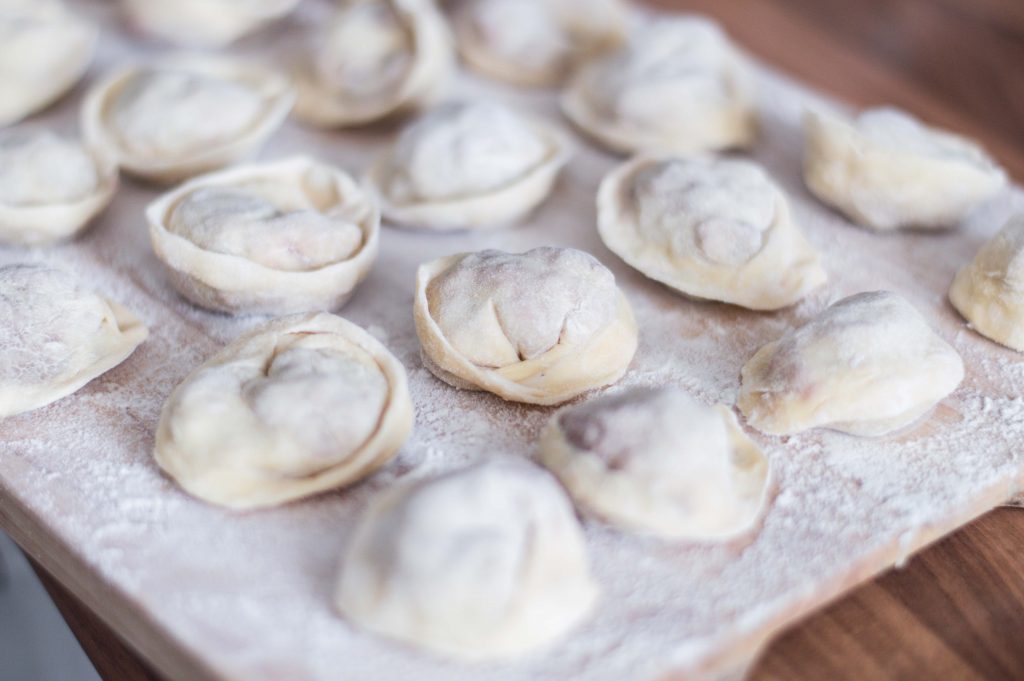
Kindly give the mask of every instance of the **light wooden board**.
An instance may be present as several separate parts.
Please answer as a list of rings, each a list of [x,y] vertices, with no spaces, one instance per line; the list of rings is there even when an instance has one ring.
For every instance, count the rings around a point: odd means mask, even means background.
[[[0,522],[22,546],[169,678],[197,679],[558,679],[576,675],[591,679],[683,677],[741,667],[772,632],[1011,496],[1024,477],[1018,453],[1024,439],[1023,366],[1018,355],[973,335],[945,302],[944,293],[954,272],[1011,210],[1024,207],[1024,196],[1016,190],[985,208],[961,231],[938,235],[912,233],[879,237],[853,227],[809,198],[799,179],[799,115],[815,97],[767,71],[761,79],[765,135],[753,153],[791,194],[796,218],[824,255],[832,283],[793,310],[770,315],[685,300],[628,269],[600,244],[594,230],[593,191],[616,159],[582,146],[552,200],[520,229],[490,235],[436,235],[386,229],[381,262],[343,314],[382,336],[407,367],[418,414],[415,434],[394,463],[363,485],[277,510],[236,516],[191,500],[161,476],[149,457],[159,406],[178,380],[219,346],[261,320],[234,320],[193,309],[175,296],[148,246],[141,211],[157,192],[129,181],[93,231],[77,242],[41,254],[0,249],[0,263],[37,259],[60,264],[137,311],[152,326],[152,337],[127,363],[54,406],[0,423]],[[452,252],[490,247],[518,250],[549,243],[582,247],[610,266],[636,309],[642,332],[641,349],[623,385],[678,383],[708,402],[734,400],[740,366],[757,347],[812,316],[830,301],[856,291],[887,287],[905,294],[965,356],[969,377],[926,423],[903,436],[869,442],[823,431],[785,439],[762,438],[775,468],[779,490],[754,540],[721,547],[664,543],[627,537],[588,521],[588,541],[605,596],[595,618],[567,641],[515,665],[464,669],[358,632],[333,613],[327,600],[350,525],[372,493],[407,475],[427,475],[484,456],[528,456],[550,410],[505,404],[489,395],[453,392],[421,368],[411,317],[412,274],[420,261]],[[361,133],[324,134],[288,125],[261,156],[313,153],[354,171],[362,168],[394,131],[381,126]],[[457,96],[498,98],[553,118],[558,114],[551,95],[506,89],[463,77]],[[104,3],[85,5],[110,28],[92,76],[144,49],[119,34]],[[78,93],[40,120],[72,131]]]

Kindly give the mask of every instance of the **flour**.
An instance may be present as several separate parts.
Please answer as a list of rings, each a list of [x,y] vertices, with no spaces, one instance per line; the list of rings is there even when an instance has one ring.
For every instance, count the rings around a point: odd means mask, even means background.
[[[156,191],[128,180],[95,227],[74,243],[39,252],[0,249],[0,263],[37,261],[61,267],[142,316],[152,334],[128,361],[56,404],[0,423],[0,498],[30,510],[114,589],[116,607],[139,606],[177,644],[225,678],[372,681],[562,681],[650,681],[672,670],[698,669],[743,641],[753,641],[846,589],[852,569],[863,576],[903,557],[928,528],[950,529],[1012,494],[1024,476],[1024,357],[970,332],[943,296],[954,274],[1013,211],[1024,209],[1024,193],[1013,189],[975,213],[959,232],[877,235],[855,227],[810,198],[800,179],[799,117],[804,105],[821,101],[769,71],[758,75],[764,130],[753,155],[791,195],[795,221],[823,256],[831,282],[795,307],[769,314],[686,299],[624,266],[597,239],[593,201],[599,179],[617,160],[582,143],[551,201],[520,228],[485,234],[426,234],[386,227],[380,261],[342,314],[356,323],[386,332],[388,346],[407,368],[417,420],[413,435],[394,462],[363,484],[278,509],[237,515],[192,500],[161,475],[150,457],[160,407],[177,382],[229,340],[265,321],[259,317],[229,317],[196,309],[178,297],[148,244],[141,209]],[[628,536],[595,521],[584,521],[591,562],[603,595],[592,618],[562,644],[510,665],[458,666],[357,630],[334,612],[330,603],[342,549],[370,496],[402,479],[423,478],[482,459],[530,457],[551,409],[506,403],[486,393],[457,391],[435,379],[421,364],[411,313],[415,269],[423,260],[486,247],[516,252],[543,245],[573,246],[589,252],[611,269],[635,310],[641,343],[629,373],[610,392],[637,385],[678,384],[704,403],[734,403],[742,364],[759,348],[848,294],[885,287],[900,292],[963,357],[968,377],[919,427],[893,437],[867,440],[820,430],[781,440],[751,433],[771,458],[778,491],[755,537],[723,545],[664,542]],[[325,134],[287,123],[261,156],[268,160],[306,151],[357,172],[389,141],[387,129]],[[485,95],[549,117],[558,111],[552,94],[502,89],[465,75],[455,91],[462,100]],[[104,22],[106,37],[90,78],[146,48],[129,42],[115,23],[114,6],[95,0],[80,5]],[[74,96],[41,118],[60,132],[74,132],[78,101]],[[262,45],[243,42],[242,50],[260,51]]]

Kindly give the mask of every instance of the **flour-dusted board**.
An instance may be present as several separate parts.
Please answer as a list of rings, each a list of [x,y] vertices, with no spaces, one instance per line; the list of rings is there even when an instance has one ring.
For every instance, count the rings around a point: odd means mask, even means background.
[[[579,140],[579,150],[550,200],[520,228],[488,234],[430,234],[385,227],[380,261],[342,314],[379,336],[407,367],[417,415],[414,433],[394,462],[363,484],[281,508],[242,515],[194,501],[161,474],[151,459],[155,426],[163,399],[188,372],[225,343],[264,320],[234,319],[196,309],[178,297],[150,249],[142,212],[157,191],[126,178],[112,206],[83,238],[39,253],[0,248],[0,262],[41,261],[61,266],[139,314],[151,327],[151,337],[127,362],[62,401],[34,412],[0,421],[0,525],[168,678],[382,681],[561,681],[638,681],[720,675],[741,669],[778,629],[1014,495],[1024,478],[1024,357],[981,338],[966,327],[944,298],[954,273],[1013,210],[1024,210],[1024,192],[1014,189],[982,209],[961,229],[946,233],[873,234],[853,226],[809,197],[800,180],[800,113],[821,100],[782,77],[762,69],[759,76],[763,134],[753,152],[792,197],[795,220],[823,254],[831,282],[795,308],[771,315],[686,299],[632,271],[601,245],[596,233],[594,197],[601,176],[618,161]],[[612,269],[638,315],[641,343],[631,369],[619,386],[676,383],[708,402],[734,402],[740,367],[758,347],[811,317],[835,299],[863,290],[887,288],[903,293],[964,356],[968,377],[922,425],[900,436],[871,440],[820,431],[787,438],[754,437],[766,448],[774,468],[775,490],[758,533],[725,546],[638,539],[587,519],[586,537],[603,596],[593,619],[552,648],[507,666],[458,666],[359,631],[335,614],[330,603],[336,571],[353,523],[373,494],[407,476],[428,476],[484,457],[529,457],[551,410],[507,403],[487,394],[456,391],[435,379],[421,364],[412,318],[414,270],[425,260],[459,251],[493,248],[517,251],[545,244],[568,245],[591,252]],[[288,123],[260,156],[265,159],[310,153],[358,174],[397,130],[393,125],[329,134]],[[124,33],[109,4],[96,0],[76,5],[105,26],[102,47],[86,83],[113,66],[157,50]],[[557,120],[555,95],[507,88],[462,75],[450,97],[497,99]],[[265,45],[295,40],[323,8],[309,0],[297,20],[243,43],[240,51],[259,53]],[[74,132],[81,88],[36,122]]]

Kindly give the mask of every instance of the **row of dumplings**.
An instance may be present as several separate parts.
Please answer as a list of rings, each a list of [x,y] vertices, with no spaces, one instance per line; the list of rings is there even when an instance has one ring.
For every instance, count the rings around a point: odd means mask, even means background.
[[[370,503],[347,548],[334,601],[353,624],[457,659],[507,658],[547,644],[584,620],[599,598],[572,504],[623,529],[677,539],[726,540],[752,531],[763,512],[771,480],[765,453],[742,431],[728,406],[706,407],[673,387],[604,395],[557,411],[538,442],[538,458],[569,490],[526,461],[491,462],[386,490]],[[366,274],[376,255],[381,214],[394,222],[439,229],[488,227],[516,221],[545,198],[568,152],[556,129],[493,104],[448,104],[412,124],[372,167],[362,186],[340,171],[307,158],[255,164],[195,177],[146,208],[153,245],[182,295],[219,311],[281,313],[338,308]],[[391,460],[412,430],[413,409],[402,364],[368,332],[338,317],[316,312],[278,319],[233,342],[191,373],[168,397],[157,430],[155,458],[163,469],[195,497],[234,508],[269,506],[354,483]],[[607,269],[590,255],[572,249],[542,248],[524,253],[466,252],[423,264],[417,274],[413,313],[426,367],[455,388],[486,390],[515,401],[554,406],[623,377],[637,349],[638,330],[628,301]],[[642,154],[609,173],[598,194],[600,236],[625,262],[687,294],[765,310],[791,305],[825,279],[818,257],[790,219],[784,195],[758,166],[740,160]],[[773,435],[824,426],[860,435],[879,435],[909,426],[953,390],[963,377],[963,362],[903,298],[878,291],[846,298],[757,352],[742,369],[737,406],[750,425]],[[745,146],[757,131],[738,53],[705,21],[661,22],[635,45],[584,66],[566,93],[565,110],[578,125],[613,148],[684,152]],[[258,144],[286,116],[292,95],[234,70],[210,71],[207,59],[109,78],[90,95],[83,110],[84,158],[94,146],[116,166],[158,181],[176,181],[233,161],[243,154],[234,143]],[[902,114],[882,111],[853,123],[809,117],[807,185],[869,227],[948,226],[1006,182],[1000,171],[968,142],[928,129]],[[146,328],[130,312],[49,267],[15,265],[0,271],[0,345],[13,351],[0,372],[0,418],[51,403],[121,362],[146,338]],[[59,138],[17,131],[34,148],[19,165],[2,164],[14,196],[50,191],[55,168],[69,168],[70,184],[86,185]],[[1009,298],[1024,226],[1011,224],[958,278],[954,290],[972,288]],[[562,75],[579,59],[575,47],[558,58]],[[470,57],[466,59],[501,73],[491,57]],[[692,126],[681,125],[671,111],[689,111]],[[420,3],[367,3],[355,6],[417,7]]]

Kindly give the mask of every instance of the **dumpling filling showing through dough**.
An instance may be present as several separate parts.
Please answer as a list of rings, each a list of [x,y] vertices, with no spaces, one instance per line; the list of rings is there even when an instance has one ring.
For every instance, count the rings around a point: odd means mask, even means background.
[[[612,273],[591,256],[577,250],[545,247],[518,254],[490,251],[452,256],[422,266],[418,275],[416,309],[417,328],[427,365],[437,376],[457,387],[488,390],[506,399],[541,404],[557,404],[585,391],[614,382],[623,375],[637,348],[637,332],[631,309],[616,286]]]
[[[201,176],[160,197],[146,209],[154,251],[170,270],[173,284],[188,300],[208,308],[234,314],[245,313],[283,314],[336,309],[344,305],[377,260],[380,216],[374,204],[350,175],[310,158],[299,157],[272,162],[252,164]]]
[[[578,625],[591,612],[598,590],[590,576],[583,536],[570,502],[556,482],[543,471],[523,461],[493,461],[389,489],[374,498],[355,529],[344,556],[335,601],[342,614],[357,626],[456,660],[469,662],[516,658],[548,645]]]
[[[363,329],[333,315],[317,314],[281,318],[235,341],[192,373],[167,399],[157,433],[156,458],[160,465],[191,494],[212,503],[239,509],[276,505],[355,482],[390,460],[408,435],[413,419],[402,365]]]
[[[890,291],[860,293],[835,303],[805,325],[762,347],[742,369],[740,393],[737,404],[751,425],[769,434],[792,434],[818,426],[862,436],[882,436],[913,424],[956,388],[964,376],[964,364],[955,349],[935,334],[921,315],[903,298]]]
[[[764,509],[769,477],[768,461],[763,452],[741,430],[730,410],[723,406],[709,407],[699,404],[679,388],[636,388],[565,408],[554,415],[541,438],[539,459],[559,477],[580,506],[626,530],[672,539],[723,540],[749,532]]]
[[[662,158],[641,156],[612,171],[603,181],[598,196],[599,232],[606,246],[644,274],[688,295],[731,303],[758,310],[772,310],[794,304],[827,280],[818,255],[802,236],[791,218],[786,197],[759,166],[747,161],[699,157]]]
[[[203,249],[241,257],[277,270],[300,272],[319,268],[349,258],[362,243],[363,235],[358,226],[347,220],[319,212],[314,206],[304,205],[306,198],[293,191],[287,202],[277,203],[267,198],[275,187],[242,187],[212,187],[199,189],[185,197],[172,212],[168,225],[170,231],[186,238]]]

